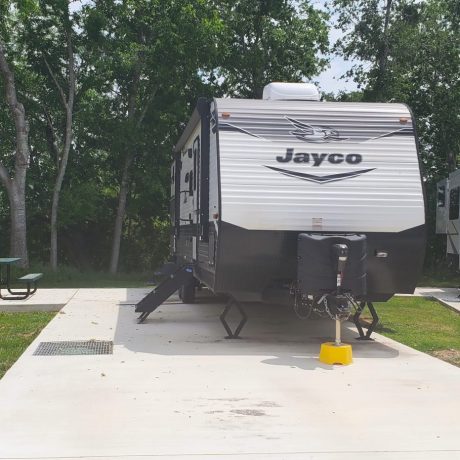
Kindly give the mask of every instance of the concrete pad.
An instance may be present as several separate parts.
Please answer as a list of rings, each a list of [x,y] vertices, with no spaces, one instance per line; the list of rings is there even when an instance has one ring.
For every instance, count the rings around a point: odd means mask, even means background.
[[[6,300],[0,299],[0,311],[7,312],[17,312],[40,311],[58,311],[69,302],[78,291],[78,289],[43,289],[39,287],[36,293],[24,300]]]
[[[356,331],[348,324],[343,335],[353,346],[355,364],[345,367],[323,365],[317,359],[320,343],[331,338],[335,328],[330,320],[299,321],[289,309],[251,305],[246,308],[250,318],[241,340],[225,340],[218,317],[224,305],[210,302],[186,306],[175,300],[161,307],[143,324],[137,324],[133,308],[127,304],[141,298],[146,291],[141,289],[98,290],[80,289],[0,382],[0,458],[45,459],[61,458],[112,459],[167,459],[214,458],[354,460],[359,459],[460,459],[460,396],[460,369],[378,335],[376,342],[355,342]],[[38,344],[44,340],[114,340],[114,355],[84,356],[32,356]]]
[[[460,292],[458,288],[439,288],[421,287],[415,289],[414,295],[417,295],[425,297],[432,298],[437,300],[447,307],[455,311],[460,313],[460,300],[459,296]]]

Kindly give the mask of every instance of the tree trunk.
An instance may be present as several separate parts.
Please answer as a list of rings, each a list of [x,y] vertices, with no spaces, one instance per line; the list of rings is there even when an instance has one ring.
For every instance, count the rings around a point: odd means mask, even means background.
[[[3,77],[5,90],[5,99],[15,126],[16,143],[14,175],[8,172],[4,165],[0,163],[0,179],[7,191],[10,205],[10,219],[11,223],[10,236],[10,255],[21,258],[19,265],[25,269],[29,265],[27,246],[26,215],[25,193],[26,185],[26,176],[30,155],[28,138],[29,132],[29,125],[25,114],[25,110],[23,106],[17,99],[14,75],[7,62],[4,44],[0,40],[0,73]]]
[[[118,269],[120,249],[123,223],[126,211],[126,206],[129,184],[129,172],[133,157],[129,153],[125,160],[120,187],[117,212],[115,221],[110,265],[109,269],[111,274],[116,274]]]
[[[10,257],[20,257],[19,267],[27,268],[29,264],[27,246],[26,210],[25,201],[25,187],[18,187],[16,183],[13,183],[11,187],[11,192],[9,193],[11,230],[10,235]]]
[[[50,233],[50,264],[53,271],[57,270],[58,263],[57,254],[58,250],[57,237],[58,232],[57,227],[57,217],[59,201],[60,193],[55,184],[53,191],[51,211],[51,219],[50,226],[51,224]]]
[[[62,103],[64,107],[66,115],[65,129],[63,146],[57,175],[53,192],[51,212],[50,257],[50,264],[53,271],[56,271],[58,266],[58,212],[60,195],[70,152],[72,139],[72,134],[73,113],[76,85],[73,48],[71,36],[72,30],[70,29],[67,34],[68,70],[68,97],[66,98],[61,87],[60,87],[49,66],[47,66],[52,76],[61,95]]]
[[[389,40],[388,31],[390,22],[392,6],[393,0],[387,0],[385,11],[385,16],[383,33],[382,42],[379,59],[378,72],[375,91],[376,95],[376,100],[383,101],[387,99],[387,95],[385,94],[387,74],[387,67],[389,51]]]
[[[113,235],[111,257],[109,268],[110,274],[115,274],[118,269],[123,223],[125,216],[128,192],[130,180],[130,169],[134,159],[135,149],[132,144],[128,144],[127,151],[124,163],[118,199],[118,204]],[[149,95],[145,98],[143,106],[138,106],[137,102],[143,62],[140,54],[133,70],[133,81],[130,87],[127,108],[127,124],[136,130],[140,129],[148,109],[159,88],[153,88]],[[140,41],[144,43],[144,37],[140,37]]]
[[[447,163],[448,173],[454,172],[457,168],[457,156],[454,150],[450,147],[448,147],[447,150],[447,156],[446,154],[447,159]]]
[[[119,194],[117,212],[114,227],[111,256],[109,272],[114,275],[118,270],[119,258],[123,225],[126,209],[127,198],[130,178],[130,168],[134,158],[131,145],[129,144],[123,168]],[[142,67],[142,60],[140,55],[133,70],[133,80],[129,90],[127,109],[127,122],[132,127],[134,126],[137,112],[137,108],[136,99],[137,99]],[[136,128],[140,128],[149,100],[147,100],[146,109],[142,111],[136,124]]]

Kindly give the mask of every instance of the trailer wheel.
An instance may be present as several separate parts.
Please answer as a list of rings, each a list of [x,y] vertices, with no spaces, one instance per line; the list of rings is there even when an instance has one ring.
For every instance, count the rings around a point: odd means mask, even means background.
[[[195,280],[191,280],[193,281],[183,286],[179,289],[179,297],[182,301],[182,302],[186,304],[190,304],[194,303],[195,299]]]

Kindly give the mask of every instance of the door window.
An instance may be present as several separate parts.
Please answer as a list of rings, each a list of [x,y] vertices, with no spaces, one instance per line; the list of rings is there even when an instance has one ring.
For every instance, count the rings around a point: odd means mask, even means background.
[[[449,220],[457,220],[459,217],[460,195],[460,187],[456,187],[450,191],[449,210]]]
[[[445,207],[446,195],[446,186],[444,185],[440,185],[442,186],[438,186],[437,195],[437,206],[438,208],[442,208]]]

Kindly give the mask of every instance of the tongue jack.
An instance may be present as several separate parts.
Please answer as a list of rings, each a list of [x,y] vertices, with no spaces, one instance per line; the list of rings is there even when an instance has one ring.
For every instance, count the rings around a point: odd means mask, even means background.
[[[338,313],[335,318],[335,341],[321,344],[320,356],[319,357],[320,361],[326,364],[341,364],[346,365],[352,363],[352,347],[348,344],[342,344],[341,339],[341,320]],[[336,286],[335,299],[337,300],[344,296],[342,294],[342,290],[343,276],[348,258],[348,246],[344,244],[333,244],[333,253],[337,261],[336,281],[337,280]]]
[[[333,251],[337,258],[337,289],[336,291],[337,295],[341,295],[342,291],[343,274],[345,269],[346,263],[348,259],[348,246],[344,244],[333,244]],[[340,347],[341,343],[341,323],[340,319],[336,318],[335,321],[336,326],[336,330],[335,345]]]

